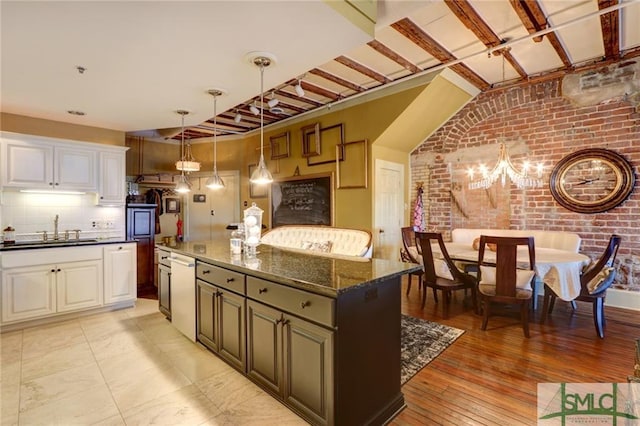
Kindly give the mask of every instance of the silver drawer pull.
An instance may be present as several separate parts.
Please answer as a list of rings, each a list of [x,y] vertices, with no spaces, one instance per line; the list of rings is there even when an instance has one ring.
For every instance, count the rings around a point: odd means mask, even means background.
[[[258,290],[260,295],[261,294],[262,294],[267,292],[267,288],[262,288]]]
[[[300,307],[303,309],[311,305],[311,302],[309,301],[305,301],[300,304]]]
[[[228,283],[235,281],[235,278],[227,278],[226,281]]]

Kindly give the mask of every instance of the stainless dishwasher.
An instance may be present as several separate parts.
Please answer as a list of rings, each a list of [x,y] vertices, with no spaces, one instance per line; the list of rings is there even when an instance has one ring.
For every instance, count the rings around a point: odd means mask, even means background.
[[[170,289],[171,311],[171,321],[174,326],[189,339],[196,342],[196,301],[195,278],[195,259],[179,254],[171,253],[171,284]]]

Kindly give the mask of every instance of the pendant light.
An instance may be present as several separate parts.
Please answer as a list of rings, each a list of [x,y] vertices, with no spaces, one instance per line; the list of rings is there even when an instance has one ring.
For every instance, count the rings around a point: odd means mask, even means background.
[[[181,174],[178,179],[175,189],[175,191],[182,194],[190,192],[190,185],[185,175],[185,167],[177,169],[181,170]],[[177,168],[178,164],[183,162],[184,158],[184,151],[185,147],[184,142],[184,116],[190,113],[185,110],[177,110],[176,113],[181,115],[182,117],[181,145],[181,160],[175,163]]]
[[[223,91],[219,89],[212,89],[207,92],[214,98],[214,141],[213,145],[214,149],[213,154],[213,175],[207,179],[206,186],[210,189],[214,190],[221,189],[225,187],[225,185],[222,179],[219,175],[217,169],[217,97],[223,94]]]
[[[184,116],[190,112],[182,110],[176,112],[182,115],[182,146],[181,159],[176,162],[176,169],[182,171],[188,172],[199,171],[200,169],[200,163],[196,161],[192,154],[190,141],[187,141],[186,148],[184,145]]]
[[[269,66],[275,58],[271,55],[266,54],[261,52],[258,56],[253,57],[252,61],[260,70],[260,152],[260,158],[258,166],[251,175],[250,181],[255,184],[269,184],[273,182],[273,178],[266,166],[264,158],[264,93],[263,89],[264,81],[264,68]]]

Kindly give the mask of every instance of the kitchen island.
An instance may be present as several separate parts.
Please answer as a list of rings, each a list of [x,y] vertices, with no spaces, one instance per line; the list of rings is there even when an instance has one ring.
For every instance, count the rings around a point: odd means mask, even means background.
[[[312,424],[358,425],[363,424],[384,424],[406,406],[400,389],[401,276],[420,268],[414,265],[391,261],[346,256],[339,257],[260,245],[257,256],[231,255],[227,237],[216,241],[184,242],[168,248],[174,254],[195,259],[196,335],[199,341]]]

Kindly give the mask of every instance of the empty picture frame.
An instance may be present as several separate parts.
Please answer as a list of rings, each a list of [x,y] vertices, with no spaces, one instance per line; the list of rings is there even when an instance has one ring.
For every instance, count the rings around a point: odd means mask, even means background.
[[[269,157],[273,160],[289,157],[290,153],[290,144],[289,131],[270,137],[271,157]]]
[[[344,152],[343,148],[344,142],[344,128],[342,123],[328,127],[320,129],[320,133],[319,146],[324,147],[318,155],[310,157],[307,157],[307,165],[310,166],[331,163],[335,161],[342,161],[344,158]],[[340,149],[334,148],[339,147]]]
[[[349,142],[345,143],[340,146],[336,145],[336,156],[337,186],[338,189],[359,188],[368,188],[368,142],[365,138],[364,140]],[[344,161],[338,161],[339,150],[341,150],[344,157]]]
[[[265,184],[253,184],[249,179],[249,191],[250,198],[267,198],[268,194],[269,185]],[[259,166],[256,164],[250,164],[248,167],[249,174],[249,178],[250,179],[254,170]]]
[[[302,140],[302,157],[317,156],[321,154],[320,145],[320,123],[315,123],[301,128]]]

